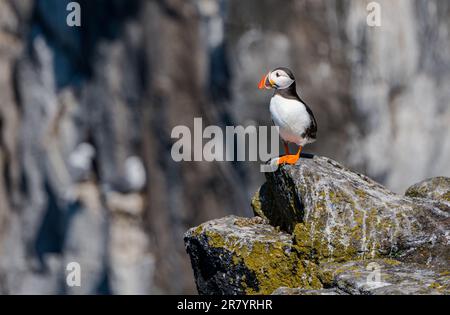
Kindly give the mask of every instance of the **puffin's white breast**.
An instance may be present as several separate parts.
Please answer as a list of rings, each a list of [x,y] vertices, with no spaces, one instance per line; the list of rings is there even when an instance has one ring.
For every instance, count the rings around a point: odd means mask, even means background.
[[[298,145],[304,145],[311,141],[308,139],[304,139],[302,135],[311,123],[311,119],[304,104],[298,100],[285,98],[279,95],[274,95],[270,102],[270,110],[273,121],[275,125],[279,126],[280,135],[283,140],[295,143]]]

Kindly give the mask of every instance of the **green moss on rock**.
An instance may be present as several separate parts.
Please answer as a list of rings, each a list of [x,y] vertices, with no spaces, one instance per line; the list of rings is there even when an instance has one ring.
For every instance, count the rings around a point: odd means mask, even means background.
[[[260,196],[259,190],[258,190],[253,197],[251,201],[251,205],[254,215],[262,218],[267,219],[266,215],[264,214],[263,207],[263,201],[261,201]]]
[[[216,292],[214,293],[263,294],[269,294],[279,287],[301,287],[311,289],[318,289],[322,287],[317,274],[317,266],[309,261],[300,259],[297,252],[293,250],[291,236],[264,223],[263,219],[247,218],[241,218],[231,216],[208,222],[196,228],[190,230],[186,235],[185,240],[190,254],[197,262],[194,266],[198,288],[200,292],[204,292],[203,286],[208,288],[212,286],[207,282],[227,281],[226,287],[233,288],[231,292]],[[211,269],[212,264],[205,262],[214,254],[214,275],[208,274],[207,270],[201,269]]]
[[[265,202],[266,206],[258,208],[269,220],[270,224],[280,227],[293,235],[295,249],[307,258],[318,262],[327,261],[345,262],[349,260],[370,259],[389,256],[401,257],[407,253],[414,256],[417,252],[408,249],[424,245],[416,244],[418,239],[438,240],[440,248],[446,244],[445,227],[431,230],[427,228],[434,226],[435,222],[445,222],[445,213],[439,211],[433,203],[416,203],[410,199],[395,194],[363,175],[353,172],[326,158],[316,157],[312,159],[302,159],[299,165],[282,167],[276,172],[266,174],[267,183],[263,186],[265,199],[272,198],[272,202]],[[449,179],[439,178],[433,181],[440,190],[446,185]],[[254,199],[262,200],[261,191]],[[416,259],[422,259],[421,255],[416,255]]]
[[[326,158],[316,157],[312,159],[303,159],[298,165],[281,167],[275,172],[266,174],[266,182],[251,200],[255,218],[240,218],[233,216],[207,222],[187,232],[185,238],[187,250],[190,255],[198,289],[200,294],[269,294],[279,287],[299,288],[299,292],[318,289],[331,286],[338,286],[340,291],[352,294],[376,294],[382,292],[405,294],[410,291],[419,294],[426,292],[448,292],[449,277],[437,274],[430,276],[424,271],[420,275],[409,277],[414,285],[408,290],[398,284],[389,289],[374,289],[363,284],[368,271],[364,269],[368,262],[376,259],[387,271],[385,281],[398,283],[403,278],[402,274],[411,270],[416,262],[442,267],[448,267],[449,256],[448,245],[449,218],[447,201],[450,196],[449,179],[437,178],[414,185],[408,191],[406,197],[395,194],[363,175],[355,173]],[[401,265],[395,258],[408,265]],[[425,281],[422,287],[416,284]]]
[[[422,198],[435,200],[439,201],[450,202],[450,178],[446,177],[435,177],[423,181],[409,187],[405,193],[405,196],[416,198]]]

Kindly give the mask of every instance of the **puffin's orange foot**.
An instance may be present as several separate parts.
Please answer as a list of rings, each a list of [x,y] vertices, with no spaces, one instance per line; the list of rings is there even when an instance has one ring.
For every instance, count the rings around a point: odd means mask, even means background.
[[[294,164],[299,160],[299,156],[297,155],[287,155],[280,157],[278,160],[278,165],[285,164]]]

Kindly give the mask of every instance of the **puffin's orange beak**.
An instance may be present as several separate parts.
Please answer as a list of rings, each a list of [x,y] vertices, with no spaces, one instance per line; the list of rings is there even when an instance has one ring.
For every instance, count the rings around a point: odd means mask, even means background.
[[[258,85],[258,88],[261,89],[265,88],[265,83],[268,75],[264,75],[260,81]]]
[[[274,84],[269,78],[269,74],[267,74],[263,76],[258,85],[258,88],[261,89],[269,89],[273,88]]]

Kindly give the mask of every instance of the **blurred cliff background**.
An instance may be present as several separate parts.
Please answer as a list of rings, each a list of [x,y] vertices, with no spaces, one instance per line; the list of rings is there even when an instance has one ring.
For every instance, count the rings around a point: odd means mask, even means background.
[[[438,175],[450,175],[450,3],[446,0],[380,0],[382,27],[369,27],[366,22],[368,1],[354,0],[228,0],[80,0],[82,27],[67,27],[67,0],[0,0],[0,294],[32,293],[102,294],[115,293],[196,293],[193,276],[182,238],[188,227],[231,213],[249,216],[251,196],[263,182],[258,162],[193,162],[175,163],[170,156],[172,128],[177,125],[193,126],[193,117],[202,117],[205,125],[270,125],[268,106],[269,93],[257,91],[256,85],[262,75],[275,66],[289,66],[296,75],[300,93],[315,112],[319,128],[319,140],[306,151],[328,156],[370,176],[397,192],[422,179]],[[81,264],[82,287],[66,287],[66,265],[73,260]]]

